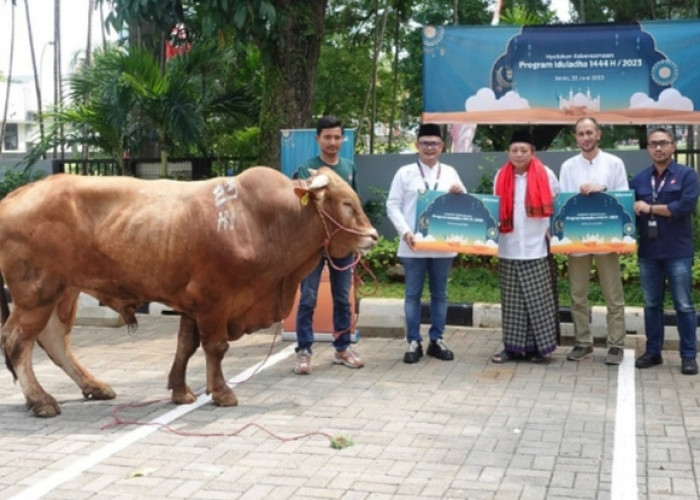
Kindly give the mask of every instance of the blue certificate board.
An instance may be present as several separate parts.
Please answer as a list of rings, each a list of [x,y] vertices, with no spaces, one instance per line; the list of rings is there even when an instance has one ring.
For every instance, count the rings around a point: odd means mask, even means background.
[[[633,210],[634,198],[634,191],[617,191],[586,195],[575,193],[561,193],[556,197],[554,205],[555,212],[551,224],[551,252],[563,254],[578,253],[600,254],[605,253],[632,253],[637,249],[635,215]]]
[[[416,248],[423,250],[451,252],[485,255],[496,255],[498,246],[498,226],[499,198],[495,196],[476,194],[452,194],[436,191],[428,191],[418,195],[415,228]]]

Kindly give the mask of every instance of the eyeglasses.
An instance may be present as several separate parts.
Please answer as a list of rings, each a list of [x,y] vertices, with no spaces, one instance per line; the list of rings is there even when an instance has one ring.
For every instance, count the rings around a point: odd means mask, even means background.
[[[662,140],[658,141],[649,141],[648,143],[648,147],[654,149],[658,147],[664,148],[672,144],[672,142],[667,140]]]
[[[419,141],[418,144],[423,147],[430,148],[435,148],[441,146],[441,142],[437,141]]]

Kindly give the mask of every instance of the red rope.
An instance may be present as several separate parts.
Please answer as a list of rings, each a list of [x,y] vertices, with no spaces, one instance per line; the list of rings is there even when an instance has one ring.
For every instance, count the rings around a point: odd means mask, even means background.
[[[157,426],[162,429],[179,436],[190,437],[233,437],[239,435],[245,430],[252,427],[261,430],[276,439],[285,442],[294,441],[313,436],[322,436],[327,438],[332,441],[333,437],[327,433],[320,431],[314,431],[299,435],[288,437],[281,436],[271,431],[256,423],[248,423],[236,430],[231,432],[215,432],[209,433],[184,431],[176,429],[169,425],[157,422],[147,422],[122,418],[118,413],[125,409],[143,407],[158,403],[168,402],[169,400],[163,399],[142,402],[132,403],[115,407],[112,411],[114,421],[102,426],[101,430],[108,429],[119,425]]]
[[[142,402],[135,402],[123,405],[119,405],[113,408],[111,413],[113,421],[103,425],[99,429],[104,430],[121,425],[150,426],[157,426],[166,431],[179,436],[190,437],[233,437],[238,435],[248,428],[254,427],[266,433],[276,439],[285,442],[294,441],[313,436],[324,436],[334,443],[334,438],[330,435],[321,431],[315,431],[290,437],[283,437],[271,431],[256,423],[249,423],[232,432],[217,432],[213,433],[191,432],[178,430],[167,424],[122,418],[119,413],[126,409],[139,408],[159,403],[166,403],[171,401],[168,399],[158,399]],[[236,386],[243,384],[251,380],[258,372],[267,361],[271,355],[278,336],[281,329],[281,323],[276,329],[274,336],[264,360],[258,365],[251,375],[242,381],[236,384]]]

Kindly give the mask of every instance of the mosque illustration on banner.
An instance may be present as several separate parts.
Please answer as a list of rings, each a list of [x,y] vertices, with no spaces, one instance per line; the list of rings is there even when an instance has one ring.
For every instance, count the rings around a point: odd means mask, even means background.
[[[574,93],[572,88],[569,91],[568,97],[559,96],[559,109],[564,111],[565,113],[577,115],[577,114],[584,115],[591,111],[600,112],[601,99],[600,94],[599,93],[596,98],[592,98],[590,89],[587,89],[586,94],[580,92]]]

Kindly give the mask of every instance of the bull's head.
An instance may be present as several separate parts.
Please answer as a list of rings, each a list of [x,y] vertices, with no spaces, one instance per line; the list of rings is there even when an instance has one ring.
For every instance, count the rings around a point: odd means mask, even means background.
[[[364,212],[358,196],[352,188],[343,179],[330,169],[324,167],[306,181],[305,186],[295,187],[295,192],[303,203],[313,203],[318,212],[326,234],[328,253],[335,258],[341,258],[355,252],[366,253],[377,243],[378,233],[372,225]]]

